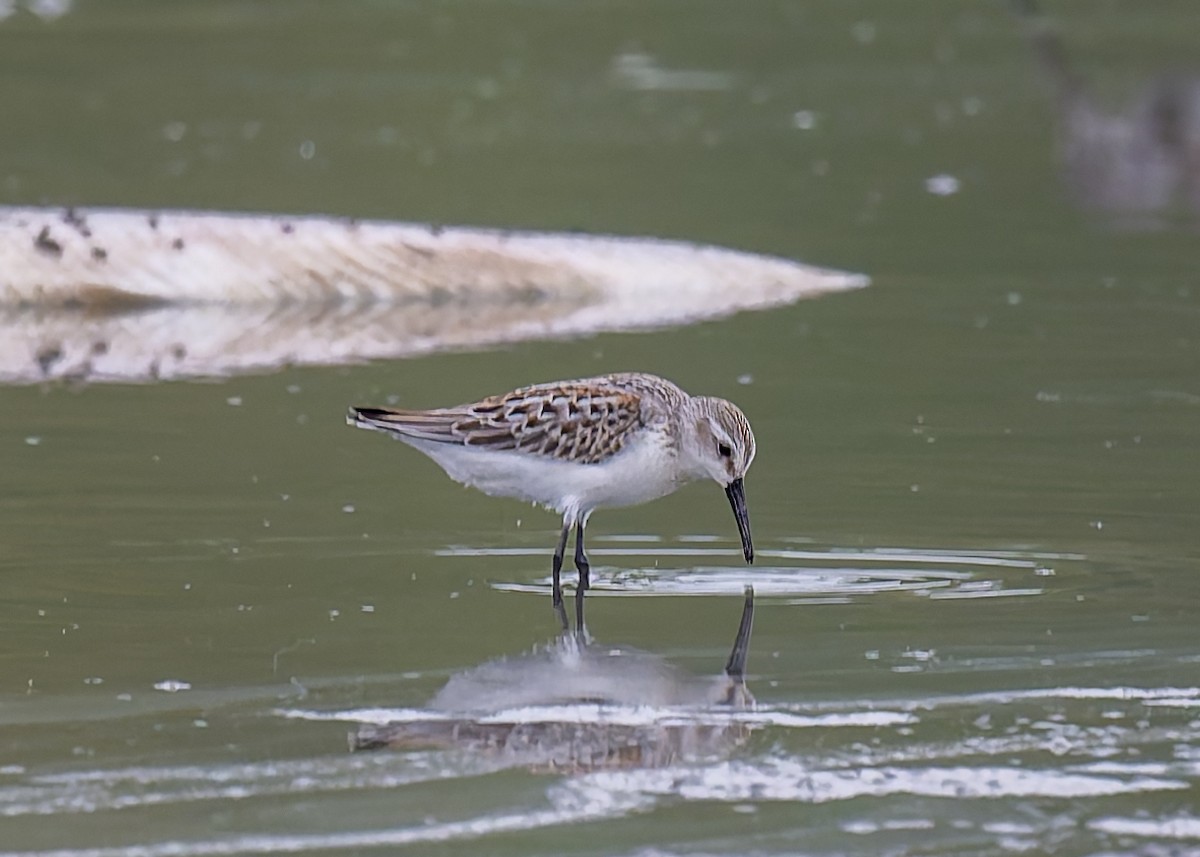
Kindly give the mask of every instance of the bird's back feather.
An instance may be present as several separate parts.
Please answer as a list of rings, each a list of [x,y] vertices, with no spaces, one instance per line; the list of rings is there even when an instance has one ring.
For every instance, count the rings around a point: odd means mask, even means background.
[[[642,392],[617,383],[615,378],[596,378],[531,386],[462,406],[425,410],[402,410],[371,408],[352,408],[351,421],[357,426],[390,432],[404,438],[500,450],[512,450],[580,464],[599,463],[620,452],[633,430],[643,423],[647,417]]]

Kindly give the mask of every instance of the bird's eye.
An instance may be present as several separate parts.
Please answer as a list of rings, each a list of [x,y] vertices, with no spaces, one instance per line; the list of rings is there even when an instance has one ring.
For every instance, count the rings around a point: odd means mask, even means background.
[[[728,444],[722,443],[718,443],[717,448],[718,452],[721,457],[728,458],[732,457],[732,449]]]

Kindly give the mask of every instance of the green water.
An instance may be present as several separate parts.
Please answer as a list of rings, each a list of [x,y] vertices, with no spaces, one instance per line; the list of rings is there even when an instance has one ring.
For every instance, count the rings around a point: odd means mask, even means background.
[[[871,288],[688,328],[214,381],[0,388],[0,852],[116,855],[356,852],[474,854],[821,854],[1180,853],[1200,842],[1200,582],[1200,355],[1196,224],[1174,219],[1155,229],[1119,230],[1073,206],[1057,171],[1054,108],[1015,21],[1000,4],[785,3],[281,2],[79,3],[57,20],[40,20],[22,3],[0,25],[0,202],[148,206],[296,212],[686,238],[870,273]],[[759,563],[741,568],[730,510],[716,485],[698,485],[646,507],[597,513],[590,527],[598,589],[588,616],[595,638],[656,652],[696,675],[718,673],[736,628],[743,581],[760,588],[748,681],[770,721],[727,761],[688,761],[668,770],[548,775],[438,749],[348,756],[345,723],[316,717],[374,706],[419,708],[455,671],[547,641],[557,626],[543,589],[558,522],[548,513],[463,490],[415,452],[343,425],[347,404],[453,404],[529,382],[631,368],[737,401],[755,426],[759,455],[746,483]],[[1078,67],[1113,106],[1157,72],[1185,67],[1196,47],[1191,3],[1052,5]],[[926,180],[945,173],[960,183],[947,197],[928,192]]]

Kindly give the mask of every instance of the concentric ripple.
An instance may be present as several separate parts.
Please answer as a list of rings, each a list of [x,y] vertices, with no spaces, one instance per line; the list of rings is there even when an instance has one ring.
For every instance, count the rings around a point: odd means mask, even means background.
[[[753,585],[758,596],[788,600],[792,603],[847,603],[855,597],[904,591],[933,599],[966,599],[1037,596],[1043,593],[1042,579],[1055,574],[1055,564],[1083,561],[1083,555],[1041,552],[883,548],[862,549],[832,548],[826,550],[768,549],[757,552],[758,564],[745,568],[727,561],[740,559],[740,550],[698,544],[702,537],[683,538],[678,546],[634,546],[626,542],[620,546],[590,548],[593,593],[602,596],[708,596],[740,594],[746,585]],[[547,557],[545,548],[482,548],[456,546],[437,551],[438,555],[461,557]],[[494,581],[491,586],[501,591],[544,594],[550,590],[551,576],[541,573],[531,581]],[[603,565],[595,560],[624,557],[636,566]]]

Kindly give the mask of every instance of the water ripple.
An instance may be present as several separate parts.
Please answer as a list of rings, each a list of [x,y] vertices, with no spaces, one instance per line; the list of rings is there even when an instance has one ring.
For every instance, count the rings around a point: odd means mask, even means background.
[[[760,597],[785,599],[792,604],[848,603],[853,597],[903,591],[932,599],[972,599],[1040,596],[1045,588],[1005,579],[1015,573],[1033,574],[1039,579],[1055,575],[1051,562],[1077,562],[1086,558],[1078,554],[1037,552],[883,548],[811,550],[807,549],[768,549],[757,552],[758,565],[748,568],[710,562],[741,557],[739,549],[695,545],[697,537],[688,536],[686,545],[601,547],[588,550],[593,560],[604,557],[628,557],[643,564],[630,568],[592,564],[592,592],[598,596],[710,596],[739,594],[750,583]],[[546,557],[545,548],[519,547],[488,548],[453,546],[434,552],[440,556],[467,557]],[[545,594],[551,586],[551,576],[540,574],[533,581],[495,581],[490,584],[499,591]],[[694,561],[676,569],[661,564],[672,559]]]
[[[0,851],[0,857],[198,857],[380,849],[482,840],[501,834],[624,819],[685,801],[727,805],[731,811],[754,812],[760,804],[840,805],[830,823],[844,835],[865,836],[893,829],[950,829],[934,818],[893,816],[913,799],[954,800],[953,815],[975,830],[1036,843],[1051,832],[1054,814],[1039,822],[1016,809],[1027,800],[1060,801],[1074,828],[1098,836],[1180,841],[1196,838],[1198,822],[1193,815],[1121,816],[1104,798],[1185,793],[1200,784],[1200,722],[1192,717],[1200,686],[1108,686],[1099,683],[875,700],[812,699],[736,711],[664,706],[543,705],[485,714],[490,722],[574,722],[583,724],[740,723],[765,733],[732,759],[679,761],[661,767],[545,772],[499,798],[502,805],[453,809],[435,819],[392,815],[382,828],[341,829],[355,823],[339,814],[340,801],[383,795],[389,806],[405,807],[411,795],[428,795],[436,783],[465,783],[513,767],[513,760],[454,750],[409,750],[252,762],[120,767],[41,772],[16,766],[0,769],[0,817],[49,829],[67,820],[79,834],[90,830],[89,848]],[[203,805],[240,807],[252,819],[283,797],[326,809],[327,830],[212,835]],[[332,710],[293,707],[272,712],[282,722],[291,720],[362,723],[436,719],[437,713],[413,708],[348,708]],[[148,807],[160,812],[172,807],[198,820],[175,828],[171,841],[117,843],[139,830],[112,826],[126,812]],[[860,798],[898,802],[877,804],[868,818],[857,814]]]

